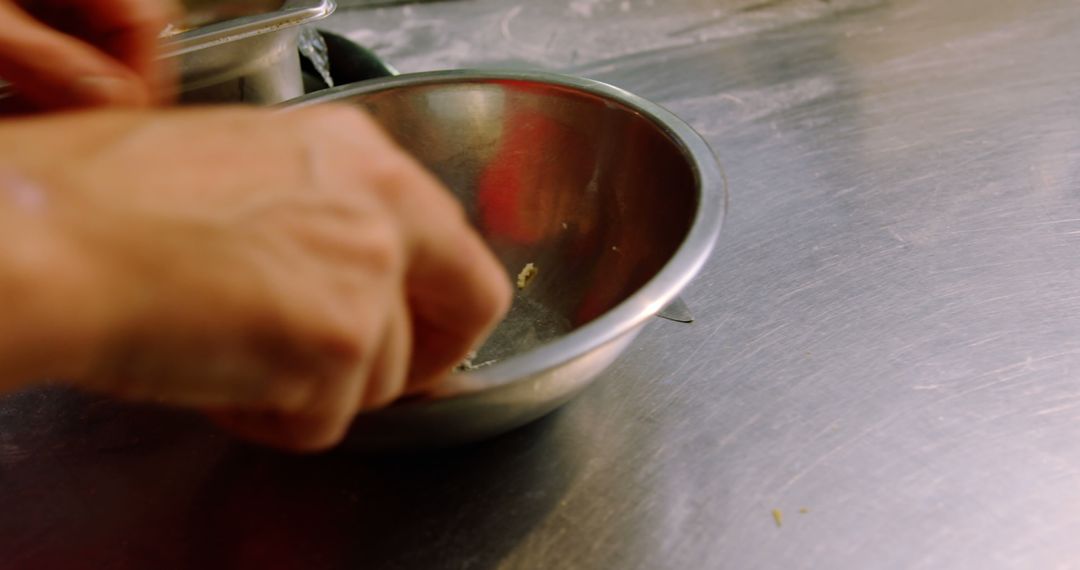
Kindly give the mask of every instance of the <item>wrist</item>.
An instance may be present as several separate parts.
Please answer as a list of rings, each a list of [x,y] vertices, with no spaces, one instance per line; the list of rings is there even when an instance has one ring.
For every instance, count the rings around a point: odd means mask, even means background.
[[[18,174],[0,167],[0,304],[4,320],[0,324],[0,390],[12,390],[47,379],[78,380],[91,366],[111,327],[110,304],[105,295],[107,289],[101,267],[73,228],[77,218],[46,189]]]

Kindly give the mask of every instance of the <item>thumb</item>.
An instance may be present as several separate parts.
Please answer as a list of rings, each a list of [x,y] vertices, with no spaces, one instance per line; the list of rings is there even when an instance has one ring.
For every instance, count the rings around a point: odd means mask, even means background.
[[[148,88],[138,76],[121,64],[96,48],[78,39],[50,29],[12,5],[0,6],[0,77],[11,83],[14,90],[33,105],[46,109],[98,106],[143,106],[149,104]]]

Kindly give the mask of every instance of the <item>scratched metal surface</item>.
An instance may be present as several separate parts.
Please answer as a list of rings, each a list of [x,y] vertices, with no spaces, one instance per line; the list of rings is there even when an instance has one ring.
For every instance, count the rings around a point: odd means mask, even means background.
[[[686,297],[699,319],[691,326],[656,321],[607,378],[552,422],[570,432],[563,443],[582,464],[565,488],[532,487],[530,493],[558,493],[557,506],[522,535],[476,537],[477,544],[512,542],[497,568],[1080,568],[1080,307],[1080,62],[1080,5],[1067,1],[640,1],[491,2],[441,4],[345,15],[331,24],[371,45],[405,70],[466,66],[528,66],[580,74],[611,82],[667,105],[701,131],[719,153],[731,181],[732,207],[720,250]],[[514,512],[515,502],[491,506]]]
[[[611,372],[563,411],[529,428],[473,448],[436,456],[378,460],[345,454],[294,459],[230,443],[187,415],[123,408],[49,389],[0,401],[0,562],[0,567],[521,569],[538,568],[1080,568],[1080,250],[1080,5],[1069,1],[897,0],[591,0],[460,0],[374,9],[342,8],[327,27],[365,42],[404,71],[463,66],[544,68],[606,80],[665,104],[699,129],[717,149],[731,178],[732,206],[721,248],[685,296],[698,320],[691,326],[656,320]]]

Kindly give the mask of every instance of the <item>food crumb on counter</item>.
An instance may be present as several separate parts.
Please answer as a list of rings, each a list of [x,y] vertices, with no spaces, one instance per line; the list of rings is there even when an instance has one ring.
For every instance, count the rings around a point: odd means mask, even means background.
[[[783,515],[780,509],[773,509],[771,512],[775,523],[778,528],[782,526],[783,519]]]
[[[799,513],[802,514],[807,514],[810,512],[808,508],[804,507],[799,509]]]
[[[534,263],[531,262],[526,264],[517,276],[516,283],[518,289],[521,290],[525,288],[535,277],[539,271]]]

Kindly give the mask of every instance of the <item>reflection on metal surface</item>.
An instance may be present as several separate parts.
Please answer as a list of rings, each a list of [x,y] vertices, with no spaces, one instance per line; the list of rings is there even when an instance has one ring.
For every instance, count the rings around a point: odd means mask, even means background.
[[[180,33],[232,20],[256,16],[262,16],[282,10],[283,0],[184,0],[180,3],[183,10],[183,18],[175,33]]]
[[[1080,406],[1080,285],[1080,76],[1073,54],[1080,52],[1080,4],[1066,0],[1015,2],[968,0],[775,0],[560,0],[533,2],[489,0],[395,10],[346,12],[330,25],[369,44],[407,71],[460,66],[514,66],[575,72],[622,86],[669,107],[696,128],[722,156],[734,198],[722,246],[688,291],[697,321],[693,327],[656,320],[600,381],[566,408],[559,419],[578,425],[580,444],[592,449],[591,474],[570,487],[566,504],[526,537],[490,535],[516,544],[496,568],[1069,568],[1080,559]],[[786,513],[782,530],[771,518],[773,508]],[[468,560],[446,549],[451,564]]]
[[[467,554],[478,568],[490,567],[512,550],[514,541],[488,544],[489,533],[523,538],[561,505],[564,491],[580,477],[588,459],[573,428],[556,418],[488,442],[439,454],[362,457],[341,452],[317,457],[296,457],[230,442],[193,415],[120,404],[52,388],[0,400],[0,506],[0,559],[4,568],[110,568],[114,567],[184,569],[311,568],[413,567],[442,568],[448,547]],[[513,514],[490,506],[508,501],[518,503]],[[543,485],[542,494],[523,490]]]
[[[1072,54],[1080,52],[1080,7],[1073,1],[807,0],[476,0],[339,13],[325,25],[365,43],[409,72],[445,67],[513,65],[586,74],[659,101],[692,124],[722,156],[734,193],[724,241],[687,292],[698,320],[692,327],[655,319],[596,383],[551,418],[483,446],[437,456],[430,464],[380,464],[356,457],[290,458],[228,446],[219,435],[164,414],[85,418],[83,407],[38,391],[0,401],[0,561],[26,567],[214,568],[240,556],[313,570],[352,567],[404,570],[755,568],[802,569],[1071,568],[1080,558],[1080,382],[1080,199],[1080,77]],[[787,515],[777,529],[771,510]]]
[[[362,106],[457,195],[479,231],[512,276],[531,263],[539,272],[517,293],[513,308],[475,358],[496,363],[460,375],[435,397],[454,400],[416,402],[381,413],[394,416],[394,429],[363,427],[380,420],[363,418],[354,432],[354,445],[365,440],[444,444],[502,431],[546,413],[582,389],[624,349],[646,320],[671,301],[703,264],[719,232],[725,201],[724,180],[712,152],[694,132],[670,113],[622,90],[589,80],[541,73],[452,71],[398,76],[316,93],[295,103],[347,102]]]
[[[691,323],[694,319],[687,305],[680,297],[677,297],[657,313],[657,316],[673,321],[684,323]]]
[[[273,104],[302,95],[304,91],[298,52],[300,26],[327,17],[335,8],[334,0],[290,0],[283,4],[277,0],[245,0],[238,2],[201,2],[196,14],[205,13],[210,22],[169,37],[165,45],[166,56],[178,59],[183,88],[180,99],[187,103],[243,102],[257,104]]]

